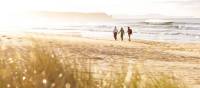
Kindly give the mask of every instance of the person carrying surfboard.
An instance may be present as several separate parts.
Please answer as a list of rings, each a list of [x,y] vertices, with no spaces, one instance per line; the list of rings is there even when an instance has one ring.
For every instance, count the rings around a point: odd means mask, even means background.
[[[121,41],[123,41],[124,37],[123,39],[124,35],[124,30],[122,26],[119,32],[121,35]]]
[[[116,25],[113,31],[113,35],[115,40],[117,40],[117,35],[118,31]]]
[[[131,41],[132,30],[129,26],[128,28],[128,32],[127,30],[129,39],[127,40]]]

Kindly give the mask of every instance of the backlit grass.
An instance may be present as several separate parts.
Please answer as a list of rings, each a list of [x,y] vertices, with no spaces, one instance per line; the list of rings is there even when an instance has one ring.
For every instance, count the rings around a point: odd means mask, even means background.
[[[90,60],[86,55],[83,57],[79,56],[79,54],[69,54],[68,52],[69,50],[64,49],[65,45],[63,44],[50,41],[46,41],[39,39],[30,39],[31,43],[31,46],[10,46],[2,45],[0,52],[0,88],[187,88],[183,83],[175,78],[175,77],[164,74],[146,73],[142,73],[138,71],[143,69],[128,70],[127,72],[116,73],[114,72],[110,75],[114,75],[111,77],[106,75],[100,78],[94,76],[94,74],[91,69]],[[87,62],[86,66],[81,65]]]

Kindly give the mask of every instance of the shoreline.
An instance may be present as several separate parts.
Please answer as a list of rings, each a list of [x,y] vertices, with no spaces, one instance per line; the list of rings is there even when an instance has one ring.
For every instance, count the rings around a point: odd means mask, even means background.
[[[79,31],[75,30],[77,31],[74,31],[70,32],[70,30],[67,30],[62,33],[52,33],[36,32],[27,32],[23,34],[34,34],[45,35],[49,36],[47,35],[62,36],[77,37],[81,38],[85,38],[97,40],[106,40],[110,41],[114,40],[112,32],[111,31],[108,37],[108,35],[106,36],[100,35],[102,36],[98,35],[98,37],[92,37],[92,35],[89,36],[89,33],[83,33]],[[200,43],[200,41],[181,41],[173,40],[169,40],[159,39],[161,40],[157,39],[145,39],[145,38],[143,39],[139,38],[135,38],[136,35],[134,34],[131,36],[133,41],[143,41],[158,42],[169,43],[173,43],[182,44],[180,43],[187,44],[194,44],[198,43],[196,44]],[[126,41],[128,41],[128,38],[126,34],[124,37],[125,42]],[[118,40],[116,41],[121,41],[119,34],[118,35]]]

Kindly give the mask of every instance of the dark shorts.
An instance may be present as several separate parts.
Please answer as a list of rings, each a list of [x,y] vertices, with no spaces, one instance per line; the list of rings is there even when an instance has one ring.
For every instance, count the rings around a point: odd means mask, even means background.
[[[117,36],[117,32],[116,33],[115,31],[114,36]]]

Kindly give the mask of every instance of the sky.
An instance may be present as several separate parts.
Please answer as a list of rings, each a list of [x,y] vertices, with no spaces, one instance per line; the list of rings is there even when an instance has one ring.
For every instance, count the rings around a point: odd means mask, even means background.
[[[67,12],[104,12],[110,15],[118,16],[119,15],[128,15],[132,16],[139,15],[158,14],[166,16],[185,17],[200,17],[200,0],[0,0],[0,8],[1,14],[0,16],[7,16],[15,14],[19,14],[24,12],[39,11],[46,11]]]

